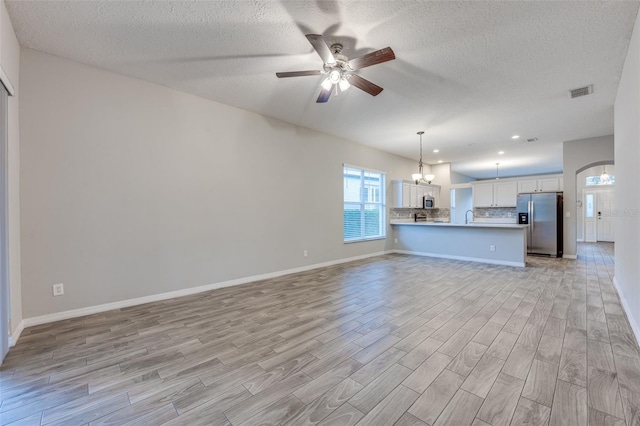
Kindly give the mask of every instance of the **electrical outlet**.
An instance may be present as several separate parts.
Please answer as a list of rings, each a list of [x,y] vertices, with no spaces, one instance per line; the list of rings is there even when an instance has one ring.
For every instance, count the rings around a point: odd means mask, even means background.
[[[394,240],[395,245],[396,244],[398,243],[398,239],[396,237]]]
[[[303,251],[303,256],[306,257],[308,256],[308,251],[306,250]]]
[[[494,245],[490,245],[490,250],[491,252],[495,252],[496,250],[496,246]]]
[[[62,283],[58,283],[60,284],[55,284],[51,287],[53,287],[53,296],[60,296],[64,295],[64,288]]]

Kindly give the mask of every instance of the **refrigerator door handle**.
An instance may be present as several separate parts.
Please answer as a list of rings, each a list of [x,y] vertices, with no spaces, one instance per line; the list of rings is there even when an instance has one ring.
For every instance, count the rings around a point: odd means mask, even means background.
[[[530,209],[530,219],[531,229],[532,233],[535,232],[535,225],[534,212],[535,214],[534,207],[535,203],[532,201],[531,200]]]

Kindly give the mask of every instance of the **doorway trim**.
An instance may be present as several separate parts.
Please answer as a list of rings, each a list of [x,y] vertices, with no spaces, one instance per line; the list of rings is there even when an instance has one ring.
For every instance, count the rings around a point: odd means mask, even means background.
[[[8,103],[9,93],[2,83],[0,86],[0,202],[0,365],[9,350],[10,317],[9,288],[10,283],[9,264],[8,213]]]
[[[583,198],[583,238],[584,242],[597,242],[597,229],[596,216],[595,212],[597,207],[596,205],[597,201],[597,189],[595,188],[583,189],[582,200]]]

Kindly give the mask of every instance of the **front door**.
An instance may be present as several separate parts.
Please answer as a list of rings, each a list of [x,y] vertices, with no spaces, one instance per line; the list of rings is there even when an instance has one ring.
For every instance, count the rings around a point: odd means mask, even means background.
[[[597,188],[596,204],[597,226],[597,241],[610,242],[614,242],[614,224],[612,214],[614,207],[614,188]]]

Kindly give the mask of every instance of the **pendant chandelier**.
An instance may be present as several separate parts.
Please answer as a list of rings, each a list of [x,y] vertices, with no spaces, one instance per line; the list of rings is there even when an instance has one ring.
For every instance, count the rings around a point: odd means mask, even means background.
[[[605,164],[603,172],[600,177],[600,184],[610,184],[610,177],[608,173],[606,171],[606,166]]]
[[[418,165],[419,167],[418,173],[412,174],[412,180],[414,180],[416,185],[421,181],[427,182],[426,183],[431,185],[431,181],[435,178],[435,175],[431,174],[424,175],[423,172],[422,146],[422,136],[424,133],[424,131],[420,131],[416,133],[420,136],[420,157]]]

